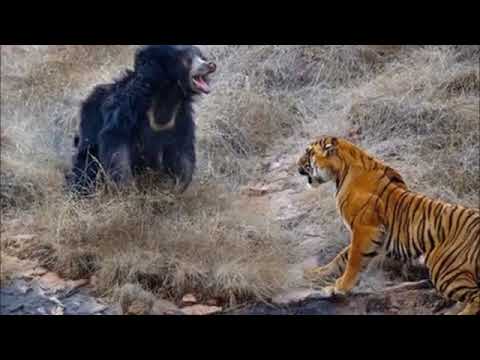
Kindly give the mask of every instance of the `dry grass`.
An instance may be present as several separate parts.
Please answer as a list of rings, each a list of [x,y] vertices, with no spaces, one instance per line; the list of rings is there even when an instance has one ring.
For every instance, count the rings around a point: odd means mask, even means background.
[[[132,284],[128,283],[123,286],[119,291],[119,301],[121,309],[123,314],[128,315],[149,315],[154,305],[155,297],[149,292],[144,290],[141,285],[137,284]]]
[[[355,125],[362,128],[366,144],[381,156],[401,161],[400,170],[404,167],[410,174],[413,183],[423,183],[418,190],[432,193],[433,188],[444,189],[434,194],[456,202],[463,201],[477,207],[480,171],[478,158],[480,139],[479,106],[480,77],[479,68],[478,48],[470,50],[472,57],[459,62],[463,55],[455,47],[429,47],[425,49],[419,49],[391,64],[384,74],[354,91],[354,100],[347,118]]]
[[[8,285],[11,280],[12,273],[9,269],[2,265],[0,265],[0,287],[4,287]]]
[[[265,177],[261,163],[273,153],[284,152],[297,156],[314,136],[324,133],[346,136],[350,130],[359,130],[360,144],[398,169],[415,190],[466,205],[478,206],[480,133],[479,116],[479,46],[338,46],[270,45],[257,46],[212,45],[203,47],[220,65],[214,81],[215,92],[197,104],[199,168],[195,185],[185,196],[175,199],[154,188],[115,196],[104,194],[87,201],[73,201],[62,193],[62,174],[70,157],[72,133],[77,124],[78,104],[94,84],[111,80],[132,63],[133,46],[2,46],[1,171],[1,189],[2,212],[9,217],[33,215],[36,229],[41,229],[41,236],[17,249],[24,256],[34,256],[64,275],[73,278],[96,274],[101,294],[114,295],[127,283],[140,284],[144,290],[176,299],[192,290],[202,297],[221,297],[232,303],[249,299],[267,299],[274,292],[297,283],[292,265],[308,254],[293,241],[297,226],[281,227],[266,213],[259,217],[254,204],[238,207],[239,187],[249,181]],[[319,205],[309,212],[302,224],[303,228],[316,230],[318,237],[307,253],[316,252],[328,259],[347,243],[348,238],[335,211],[330,187],[316,193]],[[1,248],[13,249],[4,241]]]
[[[19,207],[29,206],[39,198],[43,200],[48,193],[57,191],[63,180],[61,174],[66,168],[70,159],[73,136],[73,132],[78,124],[78,106],[82,99],[97,82],[108,81],[122,71],[123,67],[130,64],[133,51],[130,46],[75,46],[53,45],[51,46],[2,46],[1,57],[1,143],[2,149],[1,156],[2,170],[0,179],[2,208],[8,205]]]
[[[295,259],[295,243],[266,217],[236,212],[227,193],[219,187],[208,186],[195,188],[183,197],[174,199],[168,194],[152,189],[147,196],[135,190],[114,196],[103,194],[93,199],[80,201],[68,200],[61,196],[44,200],[35,211],[37,228],[45,229],[40,238],[29,244],[23,243],[16,251],[23,254],[37,254],[44,265],[68,278],[78,279],[96,275],[99,295],[114,295],[116,289],[130,282],[137,282],[150,291],[169,298],[180,299],[186,292],[193,292],[206,299],[221,298],[233,304],[241,300],[256,299],[267,299],[275,292],[288,285],[289,267]]]

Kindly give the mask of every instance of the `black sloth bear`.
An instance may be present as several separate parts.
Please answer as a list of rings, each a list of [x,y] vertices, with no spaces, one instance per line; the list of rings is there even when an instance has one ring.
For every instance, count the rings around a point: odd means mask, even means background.
[[[103,84],[96,87],[81,106],[79,132],[74,141],[75,151],[72,169],[66,178],[68,189],[83,194],[90,194],[95,188],[99,173],[105,180],[105,176],[119,186],[127,185],[138,175],[143,173],[148,169],[171,175],[175,182],[175,189],[180,192],[186,191],[191,182],[196,165],[195,144],[195,129],[192,104],[197,95],[210,93],[209,75],[216,71],[216,64],[208,61],[196,46],[150,45],[141,48],[136,52],[133,72],[129,70],[121,79],[109,84]]]

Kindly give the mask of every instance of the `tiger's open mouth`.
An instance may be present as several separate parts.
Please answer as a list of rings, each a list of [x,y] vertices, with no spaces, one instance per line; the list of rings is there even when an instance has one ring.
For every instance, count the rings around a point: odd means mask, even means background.
[[[299,174],[302,176],[307,177],[308,181],[308,184],[311,185],[313,184],[313,179],[309,172],[307,172],[304,168],[300,167],[298,170]]]
[[[308,181],[308,183],[311,187],[315,188],[321,185],[327,181],[324,181],[321,177],[315,176],[315,177],[309,172],[302,168],[299,168],[299,174],[302,176],[307,177]]]
[[[302,168],[299,168],[298,171],[300,175],[308,178],[309,185],[310,184],[312,184],[313,180],[309,173]]]

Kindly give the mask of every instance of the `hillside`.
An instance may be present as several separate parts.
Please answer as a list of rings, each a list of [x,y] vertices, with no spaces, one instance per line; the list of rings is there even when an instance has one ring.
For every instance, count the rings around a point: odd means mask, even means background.
[[[73,134],[78,122],[78,105],[95,84],[110,81],[132,65],[134,46],[57,46],[1,46],[1,255],[29,261],[69,281],[88,280],[89,294],[109,304],[146,304],[147,313],[160,298],[181,306],[184,295],[194,293],[198,304],[214,303],[225,310],[261,302],[270,304],[277,295],[310,286],[301,279],[302,267],[327,262],[348,243],[348,234],[336,212],[332,185],[310,191],[296,172],[296,160],[313,137],[326,133],[350,138],[398,170],[412,189],[450,202],[478,207],[480,184],[479,60],[480,46],[400,46],[210,45],[202,47],[219,65],[212,86],[214,91],[196,104],[199,166],[194,185],[178,199],[155,187],[144,193],[135,190],[113,197],[103,193],[91,200],[76,201],[63,193],[63,173],[69,164]],[[424,271],[415,264],[404,265],[382,259],[374,263],[363,278],[351,303],[335,306],[330,304],[326,313],[342,309],[343,313],[395,312],[400,313],[432,313],[438,299],[427,289],[400,294],[379,310],[370,311],[366,298],[376,302],[385,287],[424,278]],[[17,272],[2,264],[2,288],[15,284]],[[302,310],[321,314],[316,301]]]

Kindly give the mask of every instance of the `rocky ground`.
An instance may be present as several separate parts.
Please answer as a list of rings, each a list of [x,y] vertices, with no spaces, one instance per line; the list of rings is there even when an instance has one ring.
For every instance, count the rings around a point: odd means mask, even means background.
[[[231,310],[208,304],[198,304],[192,295],[185,296],[183,300],[184,307],[180,308],[168,301],[157,299],[150,303],[136,299],[136,303],[130,303],[124,306],[124,300],[119,304],[109,304],[101,299],[95,298],[92,292],[94,286],[90,280],[67,281],[29,261],[24,261],[4,256],[2,260],[3,267],[15,268],[9,281],[0,290],[0,314],[5,315],[119,315],[124,314],[139,315],[207,315],[212,314],[241,315],[432,315],[437,314],[443,304],[442,300],[434,290],[430,288],[428,282],[421,282],[402,284],[400,289],[395,287],[375,292],[356,292],[347,298],[324,299],[317,297],[317,292],[309,289],[295,289],[274,298],[271,304],[256,304],[245,306],[240,309]]]
[[[2,254],[2,271],[8,270],[11,274],[6,282],[0,289],[0,314],[6,315],[114,315],[117,311],[100,299],[94,298],[90,293],[92,286],[89,280],[67,281],[41,267],[37,266],[35,262],[17,259]]]
[[[265,305],[255,305],[232,313],[239,315],[435,315],[437,312],[437,306],[441,304],[440,299],[434,290],[421,291],[417,290],[404,291],[393,294],[379,293],[373,293],[355,294],[348,298],[340,299],[315,299],[314,295],[305,299],[296,301],[287,305],[274,307]]]

